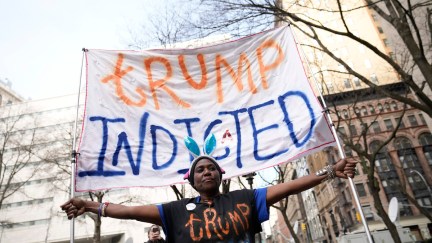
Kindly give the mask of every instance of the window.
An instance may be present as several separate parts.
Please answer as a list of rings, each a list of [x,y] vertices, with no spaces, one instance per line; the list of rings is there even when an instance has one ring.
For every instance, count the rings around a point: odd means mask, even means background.
[[[417,199],[417,200],[419,204],[420,205],[424,207],[429,207],[431,206],[431,202],[430,197],[424,197]]]
[[[377,106],[379,112],[383,112],[384,111],[383,107],[381,103],[378,103]]]
[[[401,121],[401,117],[397,117],[399,118],[395,118],[395,121],[397,125],[400,119],[400,123],[399,128],[405,128],[405,126],[403,120],[403,118]]]
[[[427,189],[425,184],[422,179],[418,174],[413,173],[411,176],[408,176],[408,180],[411,185],[414,191],[415,190],[425,190]],[[424,172],[420,172],[418,173],[422,173]]]
[[[419,142],[423,147],[423,151],[426,158],[428,162],[428,164],[432,166],[432,137],[431,133],[424,133],[419,136]]]
[[[360,197],[365,197],[367,195],[365,189],[364,185],[361,183],[357,184],[355,184],[356,186],[357,192]]]
[[[369,148],[372,152],[376,152],[381,144],[382,144],[382,142],[378,140],[376,140],[370,143]],[[377,152],[382,153],[384,154],[387,153],[387,149],[385,145],[384,147],[381,148],[380,151]]]
[[[422,146],[431,145],[432,145],[432,134],[430,133],[424,133],[419,136],[419,142]]]
[[[368,108],[369,106],[369,110],[370,114],[375,114],[375,109],[373,105],[369,105]]]
[[[388,102],[385,102],[384,105],[385,110],[387,111],[391,111],[391,110],[390,106]]]
[[[351,84],[349,79],[344,79],[344,84],[345,88],[352,88]]]
[[[373,128],[374,133],[378,133],[381,132],[381,131],[378,121],[373,121],[371,124],[372,130]]]
[[[360,115],[360,109],[358,107],[354,107],[354,111],[356,115]]]
[[[372,74],[370,77],[371,81],[375,84],[378,84],[379,82],[377,77],[376,74]]]
[[[398,178],[389,178],[386,180],[386,184],[385,188],[386,187],[388,192],[400,191],[400,182]]]
[[[394,146],[397,150],[400,162],[402,163],[402,167],[405,169],[419,166],[419,162],[415,151],[412,147],[410,140],[404,137],[397,137],[394,142]]]
[[[361,85],[359,78],[355,77],[353,78],[353,82],[356,87],[360,87]]]
[[[343,116],[345,119],[349,118],[348,112],[345,108],[343,111]]]
[[[372,211],[371,206],[367,205],[363,206],[362,205],[362,210],[365,218],[367,221],[370,220],[374,220],[373,214]]]
[[[391,162],[390,162],[384,154],[380,154],[379,156],[377,155],[376,157],[375,164],[377,168],[378,172],[387,172],[391,170],[392,168]]]
[[[411,126],[418,126],[418,123],[416,117],[413,115],[409,115],[408,118],[409,121]]]
[[[419,116],[421,121],[424,126],[426,123],[425,119],[422,113],[419,113],[418,116]]]
[[[391,107],[394,111],[398,110],[398,106],[396,102],[394,101],[391,102]]]
[[[399,150],[408,149],[412,148],[411,142],[406,138],[404,137],[397,137],[394,142],[394,144],[395,148]]]
[[[387,131],[393,131],[394,127],[392,122],[391,119],[384,119],[384,123],[386,127]]]
[[[357,130],[355,125],[354,124],[350,124],[349,127],[349,131],[350,129],[351,136],[356,136],[357,134]]]
[[[361,108],[361,112],[363,116],[369,115],[368,114],[367,110],[365,106],[362,106]]]

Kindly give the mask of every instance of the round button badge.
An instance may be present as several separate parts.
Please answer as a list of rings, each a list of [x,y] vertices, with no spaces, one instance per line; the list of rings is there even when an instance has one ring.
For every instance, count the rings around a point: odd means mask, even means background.
[[[186,209],[189,211],[191,211],[195,209],[196,207],[197,206],[193,203],[189,203],[186,205]]]

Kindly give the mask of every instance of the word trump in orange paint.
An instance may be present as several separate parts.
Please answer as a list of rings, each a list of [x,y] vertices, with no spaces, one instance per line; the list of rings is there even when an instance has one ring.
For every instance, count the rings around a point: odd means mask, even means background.
[[[204,239],[211,240],[226,240],[233,237],[232,235],[240,236],[241,234],[249,229],[249,218],[251,211],[249,206],[244,203],[236,204],[234,211],[228,211],[226,215],[223,215],[217,212],[215,208],[206,208],[199,217],[196,213],[191,213],[185,227],[189,228],[190,238],[194,241],[199,241]]]
[[[234,86],[240,92],[244,90],[244,86],[247,85],[249,94],[256,94],[258,90],[257,86],[261,86],[264,90],[269,88],[267,75],[279,66],[285,58],[285,54],[279,44],[274,39],[267,39],[260,44],[250,55],[244,52],[239,53],[236,57],[225,58],[222,54],[216,53],[205,55],[199,52],[196,56],[200,69],[187,65],[185,55],[181,54],[177,56],[177,63],[172,63],[173,61],[163,56],[154,56],[144,57],[142,64],[132,65],[136,67],[142,66],[143,70],[134,70],[137,71],[144,71],[147,79],[147,85],[143,82],[143,86],[149,88],[146,92],[143,87],[136,87],[135,90],[138,96],[134,95],[134,99],[129,96],[125,91],[124,83],[122,81],[127,76],[133,76],[134,67],[128,65],[124,66],[125,59],[125,55],[120,52],[117,56],[117,60],[112,74],[107,75],[100,80],[103,83],[109,83],[111,80],[115,88],[115,94],[125,105],[129,106],[144,107],[147,103],[147,97],[152,97],[156,111],[161,109],[159,101],[162,93],[166,93],[173,103],[183,108],[191,108],[192,104],[181,97],[183,91],[189,88],[196,91],[211,88],[215,88],[215,96],[218,103],[224,103],[224,85],[232,86],[224,82],[224,78],[227,77],[232,80]],[[261,81],[261,85],[256,85],[257,80]],[[266,61],[265,54],[268,54],[267,59],[272,59]],[[231,63],[236,59],[238,63]],[[127,61],[135,61],[135,58]],[[211,73],[214,77],[209,77]],[[254,67],[259,70],[253,70]],[[244,85],[244,77],[246,81]]]

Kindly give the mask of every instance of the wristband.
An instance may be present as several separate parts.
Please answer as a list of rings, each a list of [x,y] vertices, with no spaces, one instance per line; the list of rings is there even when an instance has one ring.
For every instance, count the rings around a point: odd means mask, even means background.
[[[104,217],[106,217],[106,212],[105,214],[107,206],[111,203],[107,202],[104,202],[106,203],[103,203],[101,215]]]
[[[102,215],[102,209],[104,205],[103,203],[100,203],[98,209],[98,217],[100,218]]]
[[[330,165],[328,165],[323,168],[319,170],[315,173],[316,176],[320,176],[327,175],[327,177],[322,180],[324,181],[331,179],[334,179],[336,176],[335,171],[334,171],[332,166]]]

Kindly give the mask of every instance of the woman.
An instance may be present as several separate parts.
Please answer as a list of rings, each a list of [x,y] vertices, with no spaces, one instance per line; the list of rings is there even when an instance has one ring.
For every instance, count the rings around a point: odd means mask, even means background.
[[[224,171],[220,167],[215,159],[210,156],[213,147],[207,155],[197,155],[185,177],[199,194],[197,198],[190,198],[159,205],[128,206],[88,201],[77,198],[73,198],[60,207],[66,212],[69,219],[76,217],[86,212],[91,212],[103,216],[121,219],[133,219],[162,226],[165,233],[167,242],[253,242],[255,234],[261,231],[261,223],[269,219],[268,209],[271,205],[290,195],[298,193],[313,187],[328,179],[354,177],[356,162],[346,159],[341,160],[332,166],[327,166],[316,173],[280,184],[253,190],[244,189],[221,194],[219,189]]]

